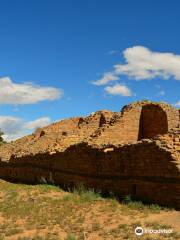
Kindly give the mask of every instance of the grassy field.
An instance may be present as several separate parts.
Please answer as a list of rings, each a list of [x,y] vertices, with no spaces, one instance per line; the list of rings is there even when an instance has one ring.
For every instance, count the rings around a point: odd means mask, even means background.
[[[48,185],[34,185],[36,186],[10,183],[0,180],[0,240],[76,240],[127,239],[131,240],[138,239],[146,240],[163,239],[180,239],[178,233],[180,230],[180,213],[174,210],[162,209],[156,205],[144,205],[140,202],[127,201],[127,203],[121,203],[112,198],[102,198],[99,194],[81,188],[70,193],[63,190],[57,187]],[[137,226],[149,229],[173,229],[172,234],[143,234],[140,238],[135,235],[134,231]]]

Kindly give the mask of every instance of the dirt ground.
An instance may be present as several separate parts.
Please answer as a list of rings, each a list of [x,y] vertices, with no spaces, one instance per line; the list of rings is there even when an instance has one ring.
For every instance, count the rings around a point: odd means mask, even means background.
[[[101,240],[106,239],[110,240],[117,239],[127,239],[131,240],[136,239],[148,240],[161,239],[180,239],[180,212],[175,210],[162,208],[157,205],[145,205],[140,202],[134,202],[130,201],[126,204],[118,201],[114,198],[103,198],[98,194],[92,191],[83,189],[71,192],[66,192],[57,187],[48,185],[34,185],[36,186],[10,183],[0,180],[0,240],[80,240]],[[146,230],[157,230],[161,229],[170,230],[170,233],[145,233]],[[144,233],[140,237],[135,234],[135,227],[143,227]]]

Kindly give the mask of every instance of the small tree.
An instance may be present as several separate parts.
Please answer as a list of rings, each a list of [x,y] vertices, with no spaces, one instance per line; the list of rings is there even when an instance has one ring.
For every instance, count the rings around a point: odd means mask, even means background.
[[[0,145],[4,144],[5,142],[3,138],[4,133],[1,131],[1,128],[0,131]]]

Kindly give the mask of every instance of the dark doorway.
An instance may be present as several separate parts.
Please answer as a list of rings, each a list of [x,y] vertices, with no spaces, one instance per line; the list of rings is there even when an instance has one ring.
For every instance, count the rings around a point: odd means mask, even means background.
[[[159,106],[154,104],[148,104],[144,106],[143,105],[140,118],[139,131],[138,140],[145,139],[149,139],[159,134],[164,134],[168,132],[168,124],[167,115],[165,111]]]

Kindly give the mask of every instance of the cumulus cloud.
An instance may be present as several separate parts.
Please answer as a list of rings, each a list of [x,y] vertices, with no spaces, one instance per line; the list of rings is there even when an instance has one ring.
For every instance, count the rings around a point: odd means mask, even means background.
[[[117,84],[113,86],[109,86],[105,87],[105,91],[110,94],[113,95],[128,96],[132,96],[132,92],[131,91],[127,86],[119,84]]]
[[[50,118],[46,117],[44,117],[34,120],[35,121],[25,122],[23,119],[15,117],[9,116],[0,116],[0,128],[4,133],[4,134],[3,138],[7,141],[15,140],[16,139],[28,134],[33,131],[37,128],[39,127],[43,127],[47,125],[51,122]]]
[[[125,60],[125,64],[118,64],[114,65],[113,69],[110,73],[110,77],[109,77],[109,72],[105,73],[101,78],[93,82],[96,85],[104,85],[112,81],[119,80],[120,76],[125,75],[136,80],[141,80],[152,79],[156,77],[159,77],[163,79],[168,79],[172,77],[176,80],[180,80],[180,56],[172,53],[168,53],[154,52],[147,48],[142,46],[135,46],[127,49],[123,53],[123,55]]]
[[[19,84],[12,82],[12,80],[8,77],[4,77],[6,78],[0,78],[0,104],[12,104],[16,105],[29,104],[33,104],[46,100],[54,100],[62,97],[63,93],[62,89],[58,89],[53,87],[43,87],[34,85],[31,83],[25,83]]]

